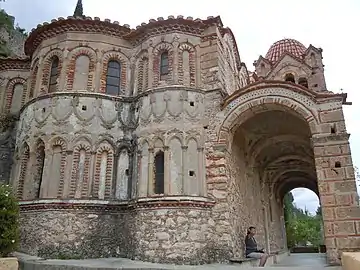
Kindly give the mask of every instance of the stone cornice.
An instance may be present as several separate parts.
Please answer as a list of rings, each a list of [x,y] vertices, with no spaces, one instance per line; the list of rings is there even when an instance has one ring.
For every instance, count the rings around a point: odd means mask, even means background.
[[[46,199],[30,201],[20,201],[19,203],[21,212],[54,210],[77,210],[94,211],[117,212],[125,212],[140,209],[152,209],[175,208],[210,208],[215,205],[215,201],[209,198],[202,197],[182,196],[167,196],[165,197],[156,197],[140,198],[136,200],[122,201],[87,200],[74,200],[70,199],[66,200],[56,199]]]
[[[161,17],[156,20],[150,18],[149,23],[143,23],[135,29],[130,29],[130,25],[121,25],[116,21],[112,22],[108,19],[102,21],[97,16],[93,19],[90,17],[74,17],[70,16],[67,18],[60,18],[52,20],[51,23],[45,23],[38,25],[36,29],[32,29],[25,43],[25,53],[30,56],[44,40],[51,38],[63,33],[72,32],[97,33],[127,40],[132,44],[135,45],[149,37],[156,35],[162,35],[171,32],[176,32],[187,33],[192,35],[196,35],[200,37],[205,29],[210,26],[215,25],[222,27],[223,25],[219,16],[215,17],[209,17],[205,20],[199,19],[194,19],[191,17],[184,18],[183,16],[170,16],[166,19]]]
[[[346,104],[347,94],[343,93],[338,94],[328,91],[316,92],[304,87],[300,85],[282,81],[272,80],[266,81],[268,80],[263,80],[250,84],[243,88],[236,91],[225,99],[222,105],[223,109],[233,101],[246,93],[267,88],[279,88],[291,90],[307,96],[317,103],[321,103],[318,101],[324,102],[329,99],[334,100],[338,100],[345,104]]]

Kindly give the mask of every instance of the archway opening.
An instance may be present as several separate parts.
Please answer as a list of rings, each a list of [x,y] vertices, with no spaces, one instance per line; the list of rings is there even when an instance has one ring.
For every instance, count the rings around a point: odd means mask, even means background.
[[[255,226],[258,232],[257,239],[259,246],[264,247],[266,251],[271,253],[285,251],[287,247],[284,225],[283,197],[292,189],[300,187],[307,188],[317,193],[317,177],[315,168],[314,155],[310,140],[311,134],[309,125],[305,119],[290,109],[279,106],[272,105],[268,107],[264,103],[260,108],[251,108],[256,113],[231,130],[233,135],[230,153],[230,170],[234,188],[232,210],[236,213],[233,217],[234,233],[237,239],[242,239],[246,230],[250,226]],[[244,247],[240,241],[234,251],[241,253]],[[250,114],[243,113],[238,119],[243,119]]]
[[[318,194],[314,191],[307,188],[296,188],[285,194],[283,200],[284,222],[286,234],[287,246],[290,251],[296,253],[319,253],[319,247],[321,252],[325,252],[322,213]]]

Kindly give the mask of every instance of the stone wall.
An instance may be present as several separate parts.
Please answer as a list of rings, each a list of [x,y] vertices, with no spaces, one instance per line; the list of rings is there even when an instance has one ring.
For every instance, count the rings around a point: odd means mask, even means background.
[[[135,259],[156,262],[182,264],[200,264],[212,262],[221,258],[220,254],[213,236],[216,229],[216,225],[214,220],[211,215],[211,209],[171,209],[167,208],[158,210],[144,209],[136,211],[136,222],[137,226],[135,231],[136,247]]]
[[[45,97],[35,100],[25,108],[20,118],[16,141],[18,148],[17,170],[15,176],[19,199],[30,200],[37,198],[108,198],[128,199],[132,190],[132,158],[134,150],[131,141],[131,130],[137,121],[133,117],[131,104],[126,102],[116,102],[109,98],[100,98],[91,94],[81,97],[75,94],[71,97],[63,95]],[[102,159],[106,153],[106,160]]]
[[[30,202],[26,203],[21,203],[21,213],[20,217],[21,229],[20,231],[21,239],[19,250],[31,255],[47,258],[56,258],[60,259],[73,258],[127,257],[130,257],[133,252],[132,233],[134,231],[132,213],[122,210],[122,205],[91,201],[82,201],[81,203],[60,201],[44,201],[35,203]]]

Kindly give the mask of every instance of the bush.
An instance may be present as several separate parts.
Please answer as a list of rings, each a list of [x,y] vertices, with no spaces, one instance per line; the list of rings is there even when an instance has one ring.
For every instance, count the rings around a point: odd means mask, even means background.
[[[10,253],[16,250],[19,240],[19,227],[18,223],[19,213],[19,208],[18,203],[12,189],[9,185],[0,184],[0,257],[6,257]]]

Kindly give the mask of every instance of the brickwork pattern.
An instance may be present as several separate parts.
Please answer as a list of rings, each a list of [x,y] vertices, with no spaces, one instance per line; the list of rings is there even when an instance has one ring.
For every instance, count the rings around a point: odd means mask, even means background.
[[[28,98],[30,99],[34,97],[34,92],[35,94],[36,89],[35,89],[37,81],[37,77],[39,68],[38,63],[35,63],[33,68],[31,72],[30,81],[30,86]]]
[[[5,109],[7,113],[9,113],[11,108],[14,91],[14,88],[16,84],[20,84],[23,85],[23,90],[21,102],[21,105],[24,105],[26,98],[27,88],[26,86],[27,84],[25,79],[20,77],[18,77],[10,80],[7,86],[6,91],[6,104]]]
[[[95,172],[93,182],[93,197],[95,198],[99,198],[100,179],[101,175],[100,176],[101,168],[102,154],[106,152],[107,160],[106,164],[105,185],[104,198],[106,199],[110,199],[112,195],[112,179],[113,171],[114,157],[114,153],[113,149],[109,146],[105,144],[99,147],[96,153],[95,170]]]
[[[81,56],[86,56],[90,59],[88,75],[87,88],[88,91],[92,91],[93,87],[94,73],[95,72],[96,58],[95,52],[88,48],[83,48],[79,47],[81,48],[76,48],[71,51],[72,54],[70,62],[67,67],[66,76],[67,74],[67,81],[66,90],[68,91],[72,91],[73,89],[73,85],[75,77],[76,65],[76,60]]]
[[[196,86],[196,63],[195,65],[196,57],[195,50],[192,45],[188,44],[181,44],[179,47],[178,63],[177,68],[178,68],[179,84],[193,87]],[[185,84],[184,80],[184,66],[185,64],[188,66],[189,70],[188,69],[188,74],[185,74],[187,76],[189,76],[189,80],[188,84]],[[189,54],[189,62],[184,64],[184,55],[183,57],[184,52],[188,52]]]
[[[358,214],[351,157],[341,106],[345,99],[344,95],[326,92],[321,59],[321,50],[310,46],[302,59],[296,59],[282,52],[275,52],[280,63],[275,67],[265,59],[258,60],[252,86],[245,65],[241,63],[235,40],[230,29],[225,29],[218,17],[205,20],[171,17],[166,19],[153,20],[135,30],[107,21],[71,18],[55,21],[45,30],[41,27],[31,34],[26,43],[26,52],[39,61],[30,72],[29,87],[35,97],[23,106],[17,137],[17,146],[28,144],[30,152],[19,159],[20,178],[17,189],[23,190],[22,199],[42,199],[38,204],[22,205],[22,250],[35,254],[56,257],[59,251],[74,252],[84,257],[105,256],[124,256],[157,262],[184,263],[201,263],[226,260],[234,256],[243,256],[243,240],[247,226],[254,225],[258,228],[258,243],[274,252],[284,247],[280,219],[282,214],[281,203],[273,203],[294,186],[278,169],[271,173],[261,171],[257,165],[269,163],[262,156],[274,157],[275,153],[284,154],[288,148],[295,155],[308,154],[310,161],[314,151],[316,168],[309,166],[306,171],[318,176],[311,178],[311,187],[318,187],[323,208],[325,235],[330,261],[337,262],[341,251],[358,248],[359,231]],[[160,149],[164,151],[166,177],[165,191],[169,191],[175,175],[187,176],[189,167],[183,166],[180,172],[174,164],[178,156],[181,164],[188,162],[184,155],[193,150],[187,144],[192,137],[197,144],[197,174],[204,174],[200,196],[190,196],[182,201],[178,195],[168,194],[171,198],[152,195],[154,155]],[[315,149],[293,140],[283,144],[261,136],[263,129],[276,125],[269,121],[250,130],[250,122],[264,112],[271,113],[275,110],[298,117],[310,128],[307,139],[312,136]],[[60,182],[56,193],[60,203],[50,203],[37,196],[42,186],[51,184],[47,166],[54,146],[61,146]],[[149,158],[145,166],[137,159],[138,164],[119,164],[116,154],[123,139],[139,146],[145,141],[149,142]],[[117,173],[118,164],[123,172],[128,168],[128,184],[134,196],[130,199],[137,199],[143,173],[148,175],[145,198],[112,203],[122,175]],[[86,92],[76,93],[74,88],[76,58],[82,55],[90,56],[90,66]],[[112,59],[121,63],[120,96],[106,96],[107,65]],[[47,93],[53,56],[60,58],[56,93]],[[0,69],[6,72],[11,68],[29,70],[30,60],[8,60],[0,65]],[[79,196],[78,183],[80,152],[85,149],[84,176]],[[163,52],[168,52],[169,74],[160,75],[160,59]],[[179,138],[178,151],[170,154],[172,138]],[[283,82],[287,73],[295,74],[296,84]],[[307,88],[298,84],[298,79],[305,76],[311,87]],[[68,198],[79,198],[83,199],[78,203],[62,203]],[[259,147],[265,145],[274,149],[266,154]],[[237,133],[239,127],[250,132],[241,136]],[[93,39],[95,33],[102,36],[102,41]],[[106,156],[105,176],[100,175],[104,170],[104,152]],[[41,73],[39,82],[35,82],[36,72]],[[63,224],[70,224],[70,230],[63,229]],[[141,95],[131,97],[133,89]],[[104,191],[104,200],[96,201]],[[246,155],[240,151],[246,148],[250,149]],[[272,196],[274,201],[270,206],[268,198]],[[22,166],[27,158],[30,166]],[[68,33],[62,40],[60,33]],[[12,79],[19,77],[9,73]]]
[[[167,43],[161,43],[154,49],[153,60],[153,83],[152,87],[157,87],[159,86],[161,81],[165,81],[166,83],[171,84],[173,81],[173,68],[174,70],[173,63],[174,53],[172,45]],[[161,54],[165,52],[169,53],[168,54],[168,74],[164,75],[160,75]]]
[[[106,93],[106,80],[108,63],[113,60],[118,61],[120,64],[121,71],[120,76],[120,95],[124,95],[126,90],[127,90],[128,85],[127,78],[127,64],[121,53],[113,52],[109,52],[105,54],[104,53],[103,62],[101,75],[100,84],[100,93]]]
[[[84,144],[80,143],[74,149],[73,156],[72,173],[70,183],[69,197],[75,197],[76,189],[78,185],[78,181],[80,181],[81,185],[80,184],[81,192],[81,198],[85,198],[89,196],[90,180],[89,176],[90,170],[90,160],[92,155],[90,147],[88,144]],[[80,175],[79,174],[79,169],[80,153],[81,149],[85,151],[85,158],[83,172],[83,179],[79,179]]]
[[[63,53],[60,49],[56,49],[51,51],[47,54],[47,55],[44,61],[42,71],[42,79],[40,89],[40,93],[38,94],[44,94],[48,93],[49,89],[50,72],[52,63],[56,56],[59,60],[58,69],[58,80],[59,80],[62,68],[63,62]],[[57,83],[55,92],[59,91],[59,83]]]
[[[148,89],[149,85],[149,60],[148,56],[146,52],[143,52],[138,61],[137,70],[136,68],[137,76],[137,93],[141,93]]]

